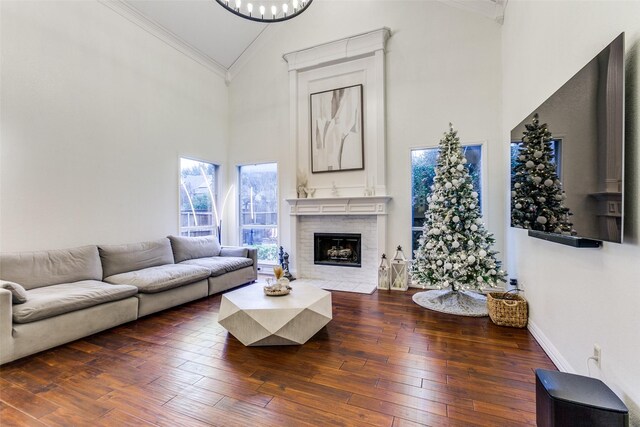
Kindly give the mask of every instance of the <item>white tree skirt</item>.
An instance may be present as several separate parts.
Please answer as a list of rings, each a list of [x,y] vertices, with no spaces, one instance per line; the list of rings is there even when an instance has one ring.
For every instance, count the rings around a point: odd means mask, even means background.
[[[420,292],[413,295],[413,301],[421,306],[434,311],[457,315],[473,317],[481,317],[488,316],[488,311],[485,296],[477,293],[462,291],[440,290],[429,290],[431,291]]]

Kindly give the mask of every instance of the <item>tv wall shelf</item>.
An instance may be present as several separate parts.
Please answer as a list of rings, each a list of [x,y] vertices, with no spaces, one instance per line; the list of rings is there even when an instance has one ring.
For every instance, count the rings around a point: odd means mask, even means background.
[[[602,241],[590,239],[582,237],[571,236],[556,234],[533,230],[528,230],[528,236],[544,240],[579,248],[598,248],[602,246]]]

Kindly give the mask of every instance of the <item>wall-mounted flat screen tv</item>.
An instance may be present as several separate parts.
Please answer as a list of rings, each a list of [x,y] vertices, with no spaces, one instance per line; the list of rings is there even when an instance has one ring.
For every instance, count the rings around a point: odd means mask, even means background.
[[[568,240],[581,238],[620,243],[623,237],[623,195],[624,111],[624,32],[511,131],[511,226],[555,236],[566,236]]]

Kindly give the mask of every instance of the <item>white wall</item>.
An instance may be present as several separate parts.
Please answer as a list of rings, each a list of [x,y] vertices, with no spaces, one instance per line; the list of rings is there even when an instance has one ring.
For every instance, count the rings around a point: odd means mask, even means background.
[[[224,80],[102,4],[92,1],[1,1],[1,79],[0,250],[5,251],[49,249],[96,243],[122,243],[158,238],[178,231],[178,171],[180,154],[222,164],[226,159],[228,97]]]
[[[602,346],[602,368],[598,369],[591,363],[591,374],[600,377],[621,396],[633,412],[632,424],[639,425],[638,411],[640,404],[640,307],[640,254],[639,235],[640,213],[640,106],[640,1],[560,1],[550,2],[528,1],[510,1],[507,7],[503,31],[503,121],[504,159],[508,157],[506,144],[511,129],[583,66],[621,32],[626,31],[626,169],[625,244],[605,243],[602,249],[577,249],[527,237],[525,230],[507,229],[508,270],[524,284],[530,307],[530,327],[562,370],[584,374],[588,373],[586,361],[596,342]],[[503,187],[508,191],[507,176]]]
[[[501,155],[500,124],[500,25],[484,17],[432,1],[317,1],[299,18],[270,29],[230,84],[230,131],[229,164],[270,161],[279,161],[280,188],[294,188],[296,166],[286,163],[289,131],[289,75],[282,54],[387,26],[393,33],[387,44],[386,64],[387,82],[387,193],[393,197],[389,207],[387,253],[392,253],[398,243],[409,249],[411,242],[410,175],[410,147],[436,146],[451,121],[460,130],[459,135],[464,142],[486,141],[485,161],[490,162],[486,191],[490,200],[486,213],[489,229],[496,234],[498,250],[502,251],[504,212],[503,175],[507,169],[499,161]],[[288,206],[281,201],[280,231],[286,233]],[[295,194],[280,194],[282,200]]]

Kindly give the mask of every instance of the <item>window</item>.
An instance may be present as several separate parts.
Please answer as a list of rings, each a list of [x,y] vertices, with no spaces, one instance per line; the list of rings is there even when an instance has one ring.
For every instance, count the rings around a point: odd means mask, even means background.
[[[439,147],[434,148],[418,149],[412,150],[411,155],[412,185],[412,254],[419,248],[418,240],[422,233],[422,229],[428,204],[426,198],[430,195],[435,173],[435,169],[439,153]],[[469,145],[461,147],[463,151],[468,163],[469,170],[474,188],[479,193],[479,206],[482,207],[482,197],[481,184],[482,180],[481,171],[482,145]]]
[[[277,186],[277,163],[267,163],[263,164],[239,166],[239,209],[240,241],[241,245],[257,248],[259,263],[275,264],[277,260],[278,237],[277,233],[278,207]]]
[[[218,166],[213,164],[184,158],[180,158],[180,165],[180,236],[196,236],[217,235],[217,216],[216,207],[218,182],[217,177]]]

